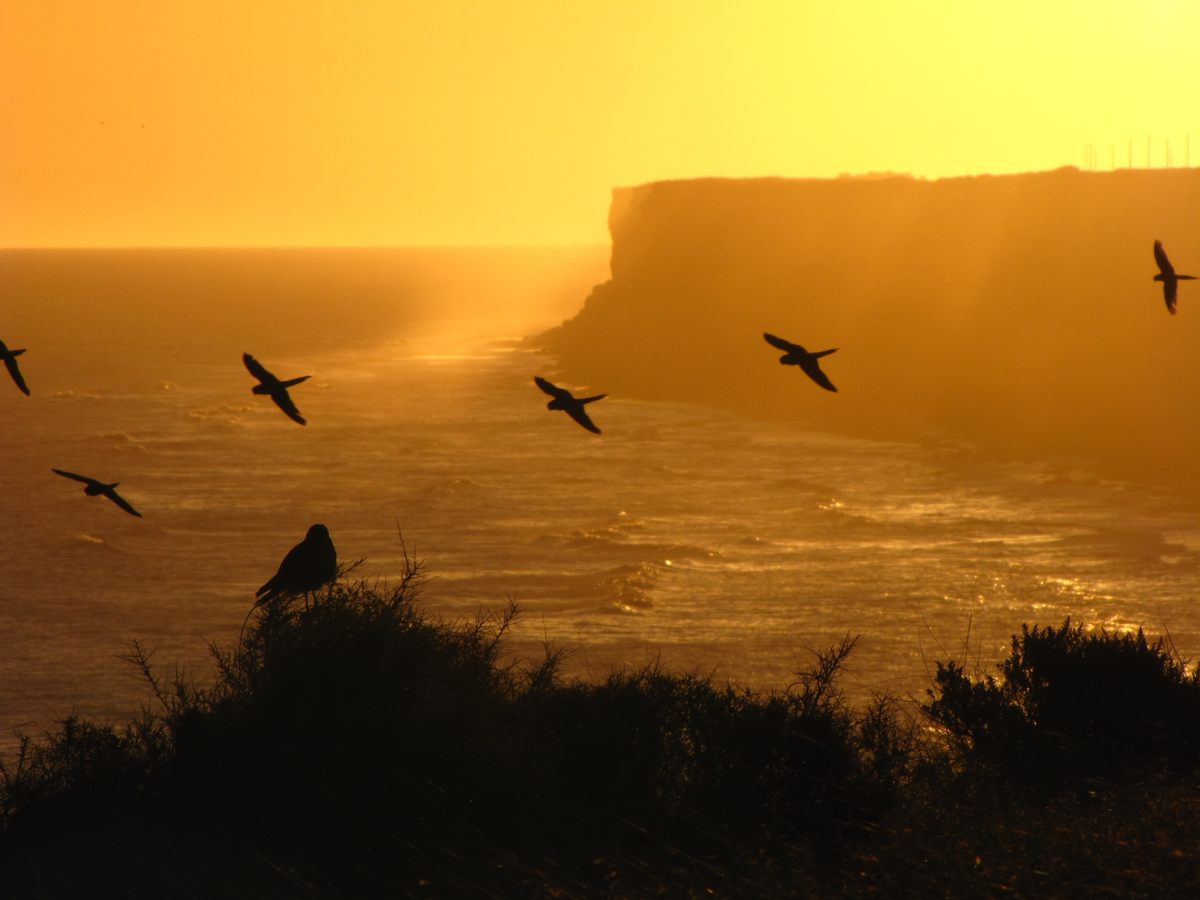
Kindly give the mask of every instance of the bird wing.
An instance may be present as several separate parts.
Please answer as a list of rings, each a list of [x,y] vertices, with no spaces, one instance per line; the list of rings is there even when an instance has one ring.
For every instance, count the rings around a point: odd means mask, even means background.
[[[255,597],[260,598],[255,605],[256,607],[273,599],[279,591],[276,583],[279,577],[278,572],[255,592]]]
[[[302,416],[292,400],[286,389],[280,389],[271,393],[272,399],[287,416],[294,421],[302,425],[306,425],[306,421]]]
[[[602,431],[594,424],[581,404],[577,406],[573,404],[565,408],[569,416],[584,428],[599,435]]]
[[[142,517],[140,512],[139,512],[113,489],[109,488],[104,494],[119,507],[130,514],[138,517]]]
[[[271,599],[276,595],[294,590],[294,583],[303,570],[308,549],[306,541],[302,541],[290,549],[283,558],[275,574],[256,592],[256,596],[269,595],[264,597],[264,601]]]
[[[1167,256],[1161,241],[1156,240],[1154,243],[1154,254],[1156,262],[1162,274],[1167,276],[1174,275],[1174,269]]]
[[[558,387],[547,380],[539,376],[535,376],[534,381],[541,390],[547,394],[558,399],[567,399],[572,397],[569,391]]]
[[[786,352],[793,352],[797,351],[804,352],[804,348],[790,342],[770,333],[764,332],[763,336],[766,341],[773,346]]]
[[[1165,303],[1168,310],[1172,315],[1176,314],[1176,303],[1178,286],[1178,282],[1173,278],[1163,278],[1163,291]]]
[[[277,380],[267,369],[252,356],[248,353],[243,352],[243,359],[244,364],[251,374],[261,382],[266,383]]]
[[[285,590],[286,570],[289,566],[289,562],[301,545],[297,545],[288,552],[281,562],[275,574],[256,591],[256,597],[261,598],[259,603],[267,602]]]
[[[55,468],[52,468],[52,471],[61,476],[87,484],[93,484],[98,483],[95,479]]]
[[[819,385],[829,391],[837,392],[837,388],[833,384],[828,377],[821,369],[817,361],[813,359],[801,363],[802,370],[813,380]]]
[[[20,371],[15,357],[10,356],[5,358],[5,365],[11,377],[18,387],[24,394],[29,395],[30,391],[26,384]]]

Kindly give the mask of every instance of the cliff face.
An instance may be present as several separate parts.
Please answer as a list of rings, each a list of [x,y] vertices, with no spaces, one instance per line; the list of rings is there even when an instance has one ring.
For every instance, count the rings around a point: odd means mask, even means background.
[[[711,402],[758,414],[793,417],[807,426],[904,440],[939,433],[1011,455],[1080,457],[1115,475],[1163,482],[1200,496],[1200,303],[1200,282],[1182,282],[1178,316],[1169,316],[1154,276],[1153,240],[1162,239],[1178,271],[1200,274],[1200,169],[1087,173],[1066,169],[1047,173],[921,181],[901,177],[875,180],[707,180],[659,183],[615,191],[611,213],[612,279],[594,289],[578,316],[538,338],[538,344],[559,354],[567,379],[615,395]],[[840,393],[823,392],[796,369],[777,365],[778,352],[761,339],[764,329],[812,349],[841,348],[821,362]]]

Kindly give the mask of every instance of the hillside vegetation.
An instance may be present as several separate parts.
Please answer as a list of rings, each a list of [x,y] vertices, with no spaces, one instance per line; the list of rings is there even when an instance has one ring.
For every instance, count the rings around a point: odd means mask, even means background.
[[[1137,634],[1086,633],[1071,625],[1023,630],[995,678],[946,660],[923,704],[880,696],[859,710],[845,704],[837,679],[854,639],[816,653],[786,691],[764,694],[650,666],[585,683],[561,678],[553,650],[538,660],[514,660],[503,642],[512,611],[468,622],[435,622],[419,612],[411,575],[396,589],[337,585],[309,609],[298,602],[257,609],[236,647],[214,651],[215,672],[206,686],[156,672],[148,653],[135,643],[128,658],[143,672],[155,701],[139,720],[120,726],[69,718],[57,731],[26,743],[0,783],[0,892],[5,896],[241,897],[912,896],[1052,895],[1110,890],[1126,896],[1176,895],[1200,875],[1194,835],[1200,823],[1200,681],[1161,643]]]

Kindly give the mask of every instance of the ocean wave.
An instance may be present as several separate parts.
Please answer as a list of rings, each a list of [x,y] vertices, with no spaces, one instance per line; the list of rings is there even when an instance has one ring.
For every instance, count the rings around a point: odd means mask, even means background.
[[[641,613],[654,606],[650,591],[654,588],[662,568],[652,563],[643,562],[618,566],[601,573],[596,579],[594,583],[603,600],[615,610],[624,613]]]
[[[418,353],[403,357],[411,361],[418,362],[425,362],[439,365],[483,361],[493,358],[498,354],[475,351],[435,353]]]
[[[1091,556],[1110,559],[1115,556],[1152,563],[1161,563],[1167,556],[1179,560],[1196,558],[1196,552],[1183,544],[1169,541],[1165,535],[1157,530],[1113,527],[1104,527],[1069,533],[1058,537],[1055,543],[1067,548],[1086,548]]]
[[[141,452],[146,452],[146,447],[124,432],[104,432],[89,436],[89,440],[106,445],[114,449]]]
[[[813,492],[822,490],[822,486],[811,479],[794,475],[786,475],[772,480],[770,487],[773,492],[785,491],[792,492]],[[821,502],[838,502],[832,498],[827,498]]]
[[[639,545],[643,552],[652,551],[656,558],[668,566],[674,566],[681,561],[710,560],[720,558],[721,552],[699,546],[680,543],[668,543],[666,544],[651,544]]]
[[[438,479],[434,486],[435,490],[442,493],[459,494],[474,493],[483,489],[483,485],[469,476],[455,476],[453,477],[445,477]]]
[[[253,408],[247,405],[238,405],[220,404],[222,405],[199,407],[190,410],[184,415],[189,419],[209,425],[216,425],[228,429],[240,428],[243,423],[241,416]]]
[[[101,395],[95,393],[78,391],[68,389],[66,390],[60,390],[53,393],[52,397],[56,399],[93,401],[102,399]]]
[[[547,540],[558,541],[573,545],[584,545],[596,543],[625,543],[631,535],[643,532],[648,524],[620,510],[614,518],[596,527],[574,529],[562,535],[548,536]]]

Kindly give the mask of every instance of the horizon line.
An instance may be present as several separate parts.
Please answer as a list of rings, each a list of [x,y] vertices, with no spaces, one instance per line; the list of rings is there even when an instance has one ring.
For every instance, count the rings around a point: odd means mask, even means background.
[[[611,240],[600,242],[569,242],[537,243],[533,242],[491,243],[471,242],[467,243],[359,244],[278,243],[248,244],[199,243],[193,244],[54,244],[0,245],[0,252],[26,252],[80,250],[386,250],[421,249],[433,250],[444,249],[544,249],[605,247],[611,244]]]
[[[611,239],[588,241],[580,240],[541,242],[531,241],[495,242],[481,241],[414,243],[296,243],[276,242],[239,244],[218,242],[211,243],[43,244],[0,244],[0,252],[76,251],[93,250],[297,250],[504,249],[596,248],[611,245]],[[1071,172],[1086,176],[1179,173],[1194,173],[1200,169],[1200,165],[1126,166],[1094,168],[1067,163],[1055,168],[1003,173],[983,173],[931,176],[902,171],[879,170],[857,173],[845,172],[830,176],[804,176],[770,175],[729,176],[713,175],[655,179],[628,185],[616,185],[611,189],[614,194],[658,184],[713,181],[823,181],[836,182],[902,179],[926,183],[983,178],[1015,178]]]

